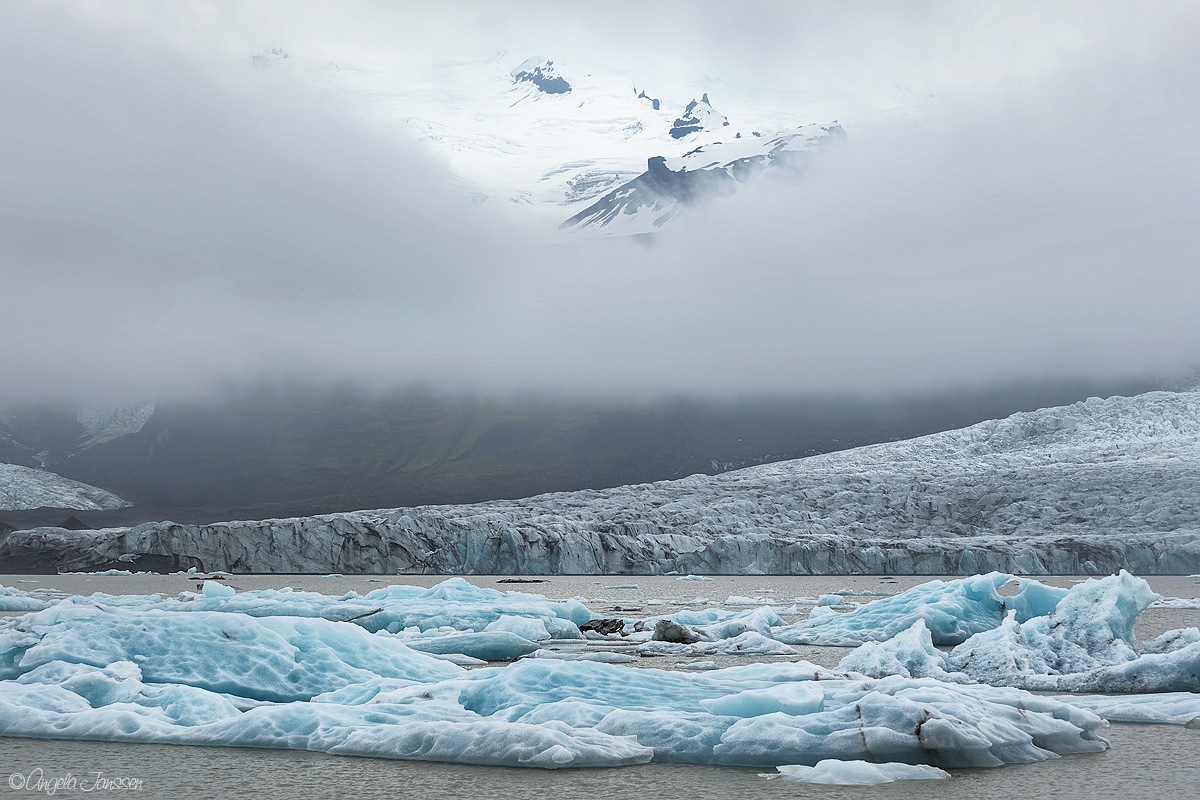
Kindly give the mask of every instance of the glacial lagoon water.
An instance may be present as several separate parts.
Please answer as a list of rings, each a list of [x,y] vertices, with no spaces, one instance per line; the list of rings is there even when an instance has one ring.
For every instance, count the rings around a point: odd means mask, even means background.
[[[200,800],[248,796],[264,798],[491,798],[548,795],[560,800],[576,798],[792,798],[1008,798],[1200,798],[1200,730],[1169,726],[1113,723],[1105,734],[1113,746],[1102,754],[1070,756],[1037,764],[973,770],[953,770],[950,781],[897,783],[873,787],[813,786],[760,777],[762,769],[663,764],[607,769],[549,771],[341,757],[305,752],[50,740],[0,739],[0,796],[46,797],[48,787],[60,785],[55,797],[112,795]],[[786,605],[794,598],[848,589],[860,594],[869,591],[899,591],[929,578],[898,575],[894,582],[866,576],[788,577],[764,576],[715,576],[713,581],[679,581],[672,577],[561,576],[536,584],[500,584],[495,577],[471,577],[477,585],[542,593],[554,599],[582,596],[596,612],[638,607],[652,614],[703,596],[720,606],[729,596],[758,597]],[[2,576],[0,583],[25,589],[44,587],[76,593],[168,593],[194,588],[185,576]],[[442,576],[274,576],[233,576],[229,582],[243,589],[289,586],[328,593],[368,591],[386,582],[432,585]],[[1166,629],[1200,624],[1200,609],[1150,609],[1139,618],[1138,638],[1151,638]],[[1189,577],[1149,578],[1154,589],[1166,596],[1200,597],[1200,579]],[[847,652],[844,648],[802,648],[805,659],[832,666]],[[716,658],[722,667],[757,659],[733,656]],[[674,659],[642,659],[643,665],[670,668]],[[1049,582],[1065,587],[1075,578],[1049,578]]]

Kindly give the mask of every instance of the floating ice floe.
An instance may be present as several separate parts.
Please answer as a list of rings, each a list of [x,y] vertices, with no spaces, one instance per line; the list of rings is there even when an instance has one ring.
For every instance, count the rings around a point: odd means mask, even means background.
[[[982,682],[1033,689],[1079,692],[1139,692],[1200,691],[1200,632],[1195,629],[1168,632],[1140,651],[1132,633],[1136,617],[1158,597],[1145,581],[1122,571],[1119,575],[1075,585],[1050,613],[1021,622],[1010,613],[999,628],[978,634],[952,651],[946,660],[952,668]]]
[[[554,652],[505,628],[547,623],[580,609],[529,595],[514,596],[450,581],[431,590],[392,586],[364,597],[331,598],[292,592],[234,592],[220,584],[187,599],[150,597],[69,598],[43,610],[0,622],[0,735],[301,749],[352,755],[535,767],[615,766],[655,760],[759,766],[814,765],[825,759],[915,762],[947,767],[994,766],[1104,749],[1101,718],[1089,711],[1016,689],[897,677],[879,680],[831,672],[799,661],[719,669],[702,661],[703,672],[636,669],[594,660],[628,661],[631,653]],[[795,654],[791,648],[753,629],[735,636],[687,645],[649,641],[637,647],[691,654]],[[768,627],[779,619],[765,606],[734,615],[717,609],[699,613],[711,628]],[[393,622],[412,621],[412,626],[372,632],[356,618],[326,619],[331,610],[368,602]],[[447,660],[512,657],[534,655],[508,666],[465,670]],[[458,620],[464,629],[434,623]]]
[[[480,632],[466,631],[449,633],[442,635],[409,637],[403,640],[411,649],[426,653],[442,655],[462,654],[483,661],[497,661],[512,660],[534,652],[540,648],[540,644],[508,631],[490,631]]]
[[[914,765],[890,762],[886,763],[873,763],[859,760],[844,761],[828,759],[820,762],[814,766],[796,765],[780,765],[777,774],[759,774],[768,778],[781,778],[788,781],[832,785],[874,785],[904,780],[929,780],[946,779],[951,777],[948,772],[928,765]]]
[[[970,677],[949,672],[944,654],[937,650],[923,620],[918,619],[911,628],[884,642],[867,642],[857,648],[841,660],[837,667],[839,671],[859,673],[867,676],[881,678],[894,675],[909,678],[932,678],[944,681],[963,683],[973,682]]]
[[[1200,692],[1167,692],[1165,693],[1121,695],[1072,695],[1058,698],[1072,705],[1090,710],[1108,720],[1124,722],[1173,724],[1200,728]]]
[[[588,661],[602,663],[629,663],[637,659],[629,654],[609,651],[581,652],[569,653],[540,649],[527,656],[531,658],[539,658],[566,661]]]
[[[715,641],[706,641],[687,644],[662,641],[651,641],[638,645],[636,649],[637,654],[645,657],[668,656],[757,655],[768,655],[777,656],[798,655],[794,648],[756,632],[748,631],[736,636]]]
[[[937,645],[960,644],[975,633],[997,628],[1008,610],[1014,610],[1020,622],[1051,611],[1067,591],[1032,580],[995,572],[990,574],[948,581],[935,580],[912,588],[898,595],[875,600],[849,612],[814,616],[776,631],[774,637],[789,644],[856,645],[868,641],[884,641],[911,627],[918,620],[922,620]],[[1010,597],[1000,596],[998,589],[1013,580],[1019,583],[1017,594]],[[827,599],[842,603],[841,595],[822,595],[821,602]]]
[[[1153,608],[1165,608],[1195,610],[1200,610],[1200,598],[1191,598],[1161,597],[1150,605]]]
[[[993,685],[1039,690],[1078,692],[1200,692],[1200,630],[1194,628],[1170,631],[1139,648],[1132,631],[1136,617],[1158,597],[1145,581],[1122,571],[1119,575],[1075,584],[1047,613],[1020,621],[1018,610],[1010,610],[997,628],[978,632],[946,654],[937,650],[922,618],[913,627],[887,641],[866,643],[843,659],[838,669],[879,677],[889,675],[935,678],[946,681],[972,680]]]
[[[0,612],[40,611],[46,607],[47,603],[21,590],[14,588],[8,588],[0,585]]]
[[[495,625],[512,628],[526,626],[528,630],[539,630],[535,623],[539,622],[549,638],[582,638],[577,626],[595,617],[579,600],[552,601],[540,595],[475,587],[462,578],[450,578],[430,588],[392,584],[362,596],[352,592],[338,597],[286,589],[236,592],[233,588],[213,581],[206,581],[201,594],[185,593],[176,598],[164,599],[157,596],[129,596],[93,595],[100,603],[128,608],[152,608],[167,612],[188,612],[219,611],[256,616],[297,616],[351,622],[372,632],[383,631],[398,634],[410,628],[425,631],[448,627],[458,631],[484,631]]]

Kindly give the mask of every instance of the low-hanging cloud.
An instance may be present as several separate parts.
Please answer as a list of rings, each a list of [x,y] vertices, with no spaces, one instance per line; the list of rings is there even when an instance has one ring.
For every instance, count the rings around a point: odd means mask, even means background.
[[[1198,243],[1197,99],[1187,38],[1196,19],[1169,7],[1117,38],[1064,45],[1063,64],[1005,88],[950,93],[917,115],[863,115],[847,147],[826,154],[798,179],[767,180],[677,221],[651,242],[585,240],[550,246],[518,209],[470,205],[434,155],[389,131],[369,126],[334,99],[249,70],[94,23],[70,11],[41,6],[9,9],[0,33],[1,100],[11,122],[0,129],[0,290],[7,302],[0,365],[2,397],[139,397],[201,391],[218,380],[268,374],[360,380],[380,387],[417,380],[453,387],[626,394],[909,390],[1046,377],[1115,377],[1180,370],[1198,360],[1200,280],[1193,265]]]

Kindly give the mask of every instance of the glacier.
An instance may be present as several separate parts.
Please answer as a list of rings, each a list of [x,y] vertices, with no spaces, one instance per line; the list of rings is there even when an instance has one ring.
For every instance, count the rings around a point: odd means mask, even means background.
[[[0,511],[28,510],[42,508],[55,508],[96,511],[117,509],[129,506],[129,502],[106,490],[61,476],[49,471],[14,464],[0,463]]]
[[[173,568],[254,572],[485,574],[975,574],[994,570],[1011,574],[1111,574],[1123,568],[1139,574],[1192,574],[1200,571],[1200,392],[1155,392],[1132,397],[1094,398],[1068,406],[1026,412],[948,432],[708,476],[474,504],[373,510],[298,518],[191,525],[161,522],[90,532],[37,527],[0,538],[0,569],[11,571],[75,571],[113,566],[122,555],[148,556]]]

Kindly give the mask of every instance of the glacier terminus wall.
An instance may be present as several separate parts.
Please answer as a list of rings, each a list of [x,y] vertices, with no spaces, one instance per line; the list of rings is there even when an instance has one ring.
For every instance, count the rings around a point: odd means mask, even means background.
[[[12,532],[0,541],[0,571],[83,570],[121,563],[137,569],[188,568],[250,572],[502,574],[700,573],[719,574],[971,574],[996,570],[1016,574],[1108,574],[1122,568],[1141,574],[1200,573],[1200,392],[1160,393],[1089,400],[1069,406],[1027,412],[949,432],[709,476],[475,504],[374,510],[299,518],[189,525],[162,522],[95,531],[40,528]]]

